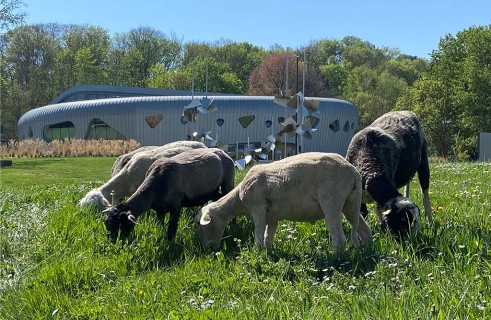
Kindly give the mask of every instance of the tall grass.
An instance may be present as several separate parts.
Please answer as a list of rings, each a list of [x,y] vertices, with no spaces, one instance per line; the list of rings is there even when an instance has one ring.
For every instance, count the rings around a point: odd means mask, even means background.
[[[164,230],[151,213],[141,217],[131,239],[112,243],[107,239],[100,214],[78,208],[75,203],[89,190],[109,177],[111,162],[103,158],[84,158],[78,177],[69,181],[61,180],[54,172],[41,182],[28,185],[14,182],[22,172],[1,168],[2,189],[0,195],[0,319],[258,319],[484,319],[490,317],[491,281],[491,165],[479,163],[432,163],[431,198],[435,213],[435,226],[429,227],[423,215],[420,237],[399,243],[381,232],[373,213],[367,221],[374,231],[373,246],[364,251],[348,246],[346,253],[333,257],[327,230],[322,220],[314,224],[284,222],[279,226],[273,251],[258,250],[253,241],[253,225],[242,216],[236,226],[227,229],[223,249],[218,253],[212,253],[199,247],[191,222],[196,209],[184,210],[175,242],[167,242]],[[24,165],[32,176],[46,171],[40,164],[50,159],[23,159],[17,166]],[[416,179],[412,189],[412,198],[422,207]],[[57,169],[68,171],[71,164],[67,161],[59,164]],[[105,167],[102,171],[91,173],[90,167]],[[239,171],[237,181],[242,179],[245,172]],[[350,230],[345,222],[345,233]]]
[[[11,140],[0,145],[0,157],[59,157],[82,156],[118,156],[134,150],[139,147],[139,143],[134,140],[94,140],[72,139],[54,140],[48,143],[43,140],[36,139],[36,140],[26,139],[28,140]]]

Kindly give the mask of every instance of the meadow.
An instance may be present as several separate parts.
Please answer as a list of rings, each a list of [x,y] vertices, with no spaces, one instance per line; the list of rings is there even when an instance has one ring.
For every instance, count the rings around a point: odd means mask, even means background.
[[[244,217],[239,218],[237,225],[226,230],[222,251],[215,253],[200,248],[192,224],[196,209],[186,209],[181,218],[176,239],[169,243],[166,239],[164,230],[151,213],[141,217],[131,239],[111,243],[107,238],[101,214],[77,207],[77,202],[91,189],[99,186],[109,178],[114,157],[79,157],[75,158],[13,158],[13,166],[0,168],[0,319],[485,319],[491,316],[491,163],[431,163],[431,198],[436,222],[431,228],[422,214],[422,230],[419,236],[399,243],[381,231],[372,208],[367,221],[374,233],[372,248],[358,249],[349,244],[343,254],[334,257],[327,230],[322,220],[314,224],[283,222],[278,228],[274,250],[260,250],[254,245],[252,224]],[[412,183],[411,196],[421,208],[422,204],[416,177]],[[237,171],[237,182],[242,179],[246,171]],[[345,233],[349,232],[349,224],[344,220]]]

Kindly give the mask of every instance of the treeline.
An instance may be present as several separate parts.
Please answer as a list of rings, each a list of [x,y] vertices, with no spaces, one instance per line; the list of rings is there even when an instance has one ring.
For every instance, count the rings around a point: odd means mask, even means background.
[[[285,94],[286,80],[286,62],[288,58],[289,94],[303,89],[303,77],[305,73],[305,94],[311,96],[340,98],[353,102],[360,109],[360,127],[366,126],[383,113],[396,109],[414,110],[420,115],[430,138],[431,153],[440,155],[450,153],[466,158],[473,154],[476,148],[477,131],[491,131],[491,97],[491,31],[489,27],[472,27],[453,36],[446,35],[428,60],[404,54],[395,49],[379,48],[359,38],[349,36],[339,40],[327,39],[313,41],[300,48],[288,50],[278,46],[265,49],[246,42],[240,43],[228,40],[220,40],[215,43],[195,42],[185,43],[173,34],[169,35],[150,27],[140,27],[110,36],[104,28],[87,25],[62,25],[54,23],[18,26],[0,36],[1,79],[1,124],[2,140],[15,138],[18,118],[32,108],[46,105],[62,91],[76,85],[89,84],[104,84],[184,90],[191,90],[194,75],[194,90],[201,91],[255,95],[268,95]]]

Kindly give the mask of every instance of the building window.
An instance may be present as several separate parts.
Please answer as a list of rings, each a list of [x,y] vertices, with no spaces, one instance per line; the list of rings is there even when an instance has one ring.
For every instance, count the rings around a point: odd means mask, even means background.
[[[248,116],[244,116],[239,118],[238,120],[241,125],[243,128],[247,128],[250,124],[251,123],[254,121],[255,117],[254,115],[250,115]]]
[[[160,114],[155,115],[147,116],[145,119],[148,125],[153,129],[163,118],[164,117]]]
[[[67,138],[69,139],[74,137],[75,129],[74,124],[69,121],[54,124],[47,126],[43,129],[43,139],[48,142],[57,139],[62,140]]]
[[[345,125],[343,127],[343,131],[345,132],[349,132],[350,128],[350,124],[349,121],[346,121]]]
[[[28,131],[28,137],[31,138],[33,137],[33,132],[31,126],[29,126]]]
[[[117,140],[127,140],[126,137],[100,119],[94,118],[90,123],[88,132],[85,139],[96,139]]]
[[[329,128],[334,132],[335,132],[339,131],[340,127],[339,120],[337,120],[333,121],[330,125],[329,123]]]

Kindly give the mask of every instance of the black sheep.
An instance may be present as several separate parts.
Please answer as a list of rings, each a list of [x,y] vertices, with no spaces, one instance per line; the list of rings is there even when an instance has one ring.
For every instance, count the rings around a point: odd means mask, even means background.
[[[409,198],[409,184],[417,171],[419,181],[422,191],[424,207],[429,223],[432,224],[432,214],[428,191],[429,187],[430,173],[427,152],[427,141],[422,126],[414,113],[407,111],[396,111],[387,113],[378,118],[369,126],[358,132],[351,140],[346,157],[348,161],[356,167],[361,174],[364,193],[363,201],[361,209],[363,216],[367,215],[366,203],[375,201],[377,214],[384,227],[388,227],[393,234],[400,236],[410,233],[416,233],[420,227],[419,209]],[[397,189],[406,186],[405,197]]]
[[[104,222],[109,234],[113,240],[117,238],[120,229],[122,237],[129,235],[133,229],[137,217],[150,209],[155,210],[158,217],[163,218],[166,212],[170,212],[170,216],[167,234],[168,240],[172,240],[176,233],[181,208],[200,206],[210,201],[215,201],[234,188],[235,167],[232,159],[222,150],[213,148],[204,148],[200,149],[192,149],[170,158],[163,158],[156,161],[149,168],[144,181],[133,195],[126,202],[105,210]]]

